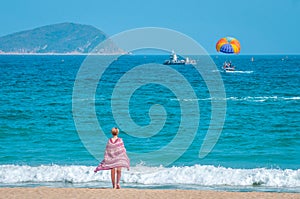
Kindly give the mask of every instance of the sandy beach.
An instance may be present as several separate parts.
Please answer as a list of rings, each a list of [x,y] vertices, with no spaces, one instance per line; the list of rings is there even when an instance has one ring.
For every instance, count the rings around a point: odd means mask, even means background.
[[[20,198],[24,199],[31,198],[45,198],[49,199],[53,198],[78,198],[82,199],[86,198],[90,199],[95,198],[107,198],[105,199],[115,198],[113,199],[120,198],[158,198],[162,199],[167,198],[193,198],[216,199],[222,199],[226,198],[235,199],[248,199],[252,198],[267,199],[300,199],[300,193],[281,193],[259,192],[235,192],[213,191],[185,190],[165,190],[143,189],[124,189],[116,190],[112,189],[96,188],[58,188],[38,187],[36,188],[0,188],[0,198],[7,199],[13,198],[15,199]]]

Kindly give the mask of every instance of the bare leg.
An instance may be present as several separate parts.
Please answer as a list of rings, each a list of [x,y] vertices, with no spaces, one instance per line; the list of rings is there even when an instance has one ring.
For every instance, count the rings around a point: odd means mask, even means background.
[[[117,168],[117,181],[116,185],[117,183],[116,188],[119,189],[120,189],[120,185],[121,173],[121,167],[119,168]]]
[[[114,188],[116,188],[115,179],[115,168],[111,169],[111,179],[113,187]]]

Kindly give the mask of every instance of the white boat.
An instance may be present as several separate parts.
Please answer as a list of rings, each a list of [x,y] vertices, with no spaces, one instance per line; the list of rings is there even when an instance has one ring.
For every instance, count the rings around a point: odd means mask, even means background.
[[[196,64],[196,61],[195,60],[191,60],[187,57],[188,58],[179,60],[178,57],[174,51],[172,51],[172,55],[171,53],[169,60],[167,60],[162,64],[167,65],[181,65],[192,64]]]
[[[234,72],[235,71],[235,67],[234,64],[233,66],[231,62],[227,62],[225,61],[223,65],[223,70],[226,72]]]

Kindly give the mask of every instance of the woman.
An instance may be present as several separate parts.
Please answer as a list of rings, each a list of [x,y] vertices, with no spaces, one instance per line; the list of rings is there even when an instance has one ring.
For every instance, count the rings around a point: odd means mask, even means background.
[[[111,131],[113,137],[108,140],[104,156],[104,159],[94,171],[95,172],[99,171],[100,170],[111,170],[111,179],[113,187],[114,188],[120,189],[121,168],[123,167],[128,169],[129,171],[130,163],[128,156],[127,156],[125,147],[122,139],[118,137],[119,132],[118,128],[114,127]]]

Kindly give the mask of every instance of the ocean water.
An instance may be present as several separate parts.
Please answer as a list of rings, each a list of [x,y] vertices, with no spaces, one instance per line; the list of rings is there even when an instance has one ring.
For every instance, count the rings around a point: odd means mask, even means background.
[[[130,171],[123,170],[122,183],[123,187],[167,189],[205,189],[218,190],[300,192],[300,55],[248,56],[211,56],[217,68],[207,74],[218,74],[224,87],[225,95],[219,99],[212,99],[215,91],[207,86],[205,76],[201,74],[192,66],[164,66],[178,72],[167,76],[164,80],[156,70],[156,81],[148,82],[151,71],[131,72],[140,65],[150,63],[162,63],[169,55],[151,55],[99,56],[94,64],[95,68],[104,66],[98,63],[110,63],[109,60],[114,60],[103,72],[100,79],[97,73],[82,70],[86,56],[44,56],[0,55],[0,187],[21,186],[82,187],[110,187],[110,172],[105,170],[94,175],[93,171],[103,156],[106,141],[110,136],[110,129],[114,126],[121,127],[120,135],[123,139],[131,161]],[[203,158],[199,158],[199,151],[207,133],[213,116],[212,101],[226,105],[224,125],[216,127],[221,133],[211,151]],[[224,73],[221,67],[223,62],[229,59],[236,65],[236,71],[232,73]],[[183,136],[166,154],[160,150],[174,143],[182,127],[184,124]],[[187,81],[190,87],[176,80],[177,73],[181,74]],[[81,87],[76,81],[81,78],[77,74],[85,74],[83,79],[87,84]],[[190,95],[181,92],[190,89],[196,94]],[[131,120],[122,120],[128,113]],[[127,106],[119,103],[124,98]],[[89,94],[89,89],[95,89]],[[190,108],[196,105],[198,109]],[[165,160],[171,160],[166,165]]]

